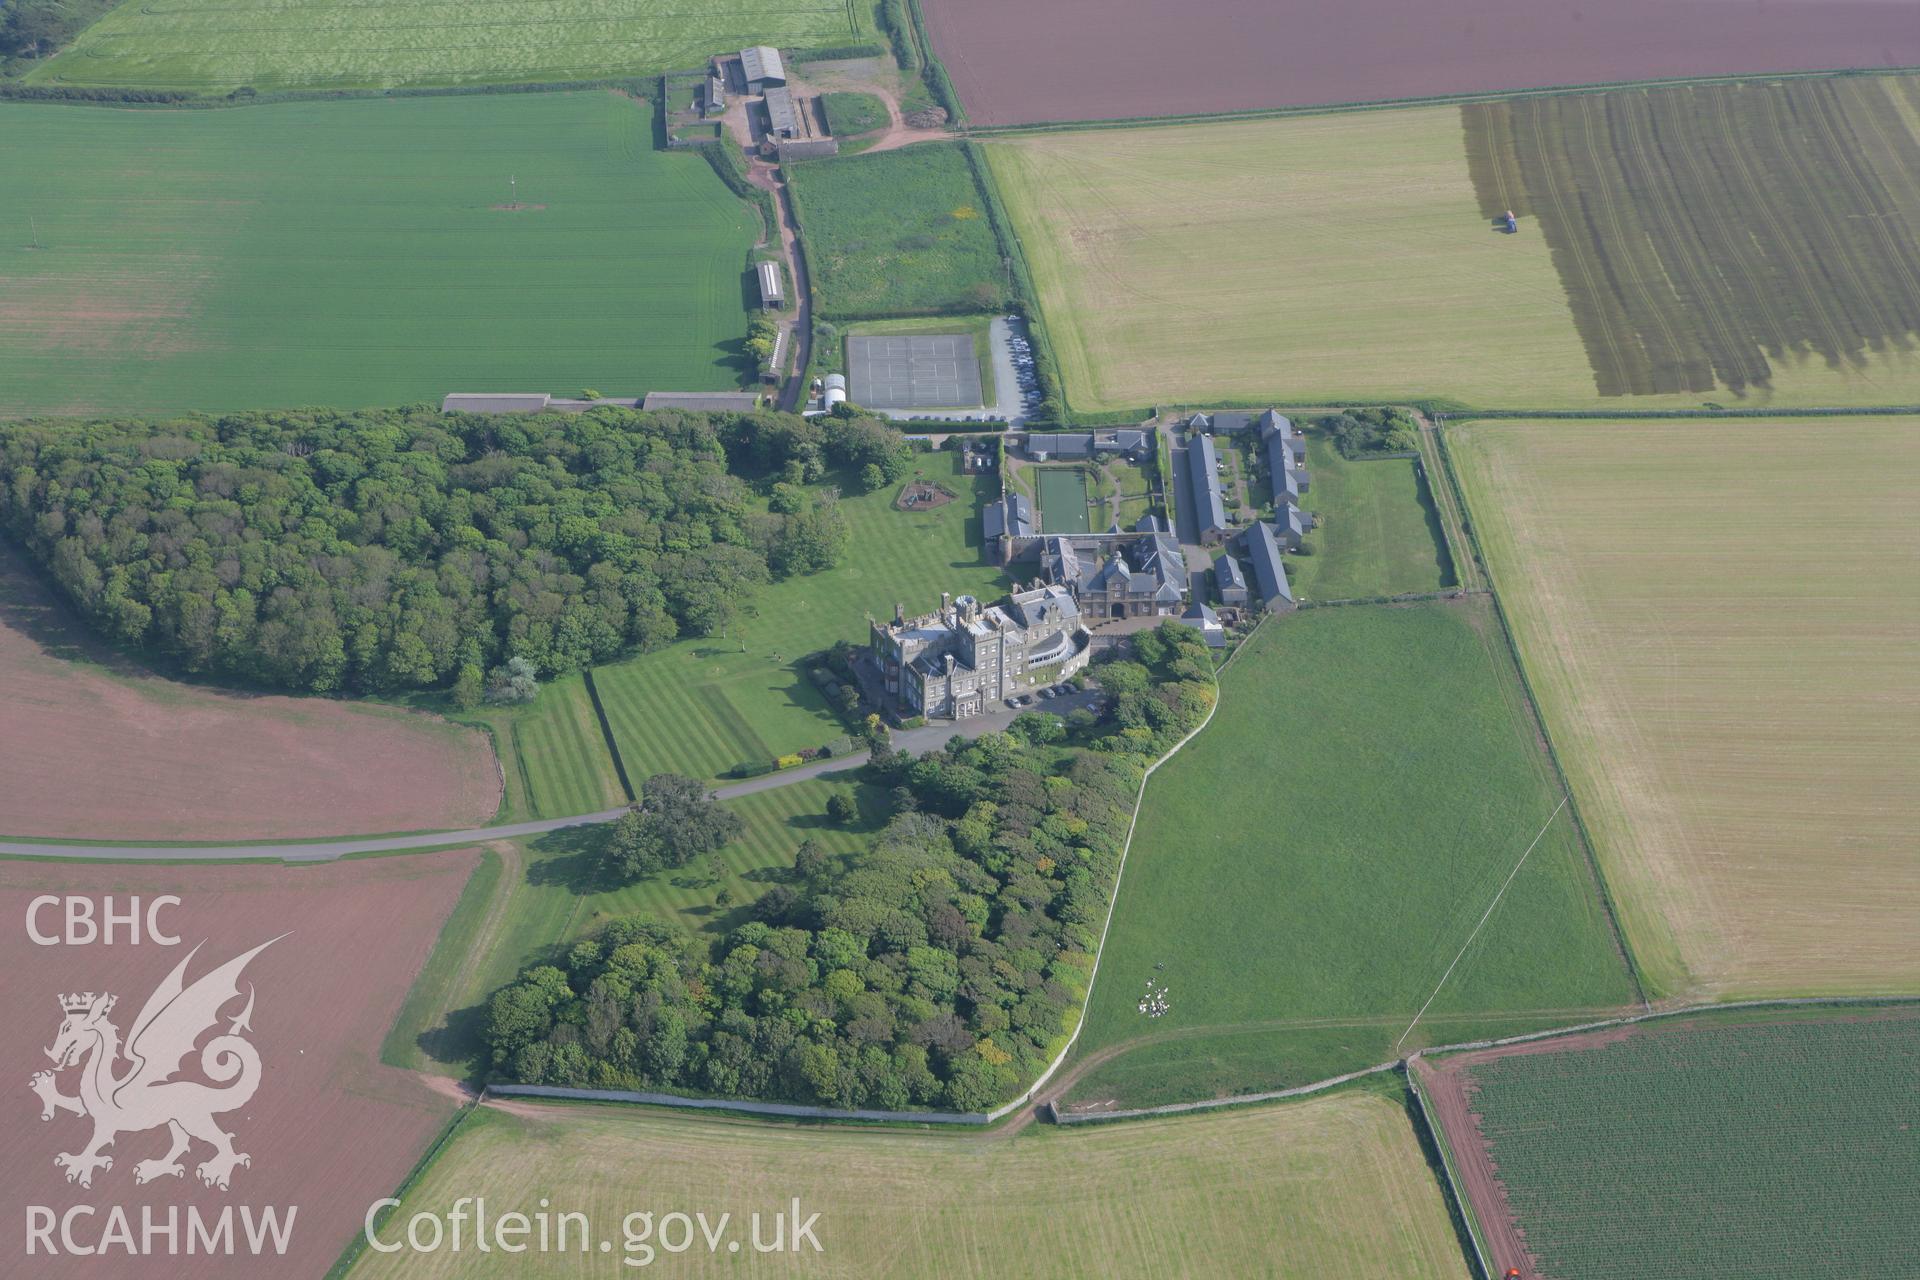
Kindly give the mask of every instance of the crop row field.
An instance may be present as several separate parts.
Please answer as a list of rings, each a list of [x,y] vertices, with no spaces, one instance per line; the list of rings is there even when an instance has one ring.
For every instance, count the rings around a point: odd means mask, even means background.
[[[237,89],[352,88],[516,82],[564,82],[698,68],[708,56],[761,43],[793,48],[838,46],[873,38],[863,7],[844,0],[735,0],[724,6],[663,6],[643,0],[548,0],[536,6],[493,0],[454,4],[439,0],[370,4],[362,0],[153,0],[126,3],[85,31],[72,47],[32,73],[33,83],[227,93]]]
[[[1639,961],[1660,993],[1702,996],[1897,993],[1920,989],[1920,865],[1911,835],[1920,819],[1920,684],[1914,678],[1920,554],[1913,533],[1920,437],[1910,419],[1772,419],[1741,422],[1484,421],[1446,430],[1475,531]]]
[[[7,1065],[16,1093],[0,1168],[0,1205],[9,1218],[7,1275],[40,1278],[190,1274],[210,1280],[254,1280],[263,1274],[321,1277],[359,1231],[366,1207],[404,1180],[457,1108],[452,1094],[378,1060],[378,1048],[476,862],[471,850],[290,867],[272,864],[142,866],[0,861],[0,955],[9,977],[0,991],[0,1014],[14,1030]],[[54,1111],[43,1123],[28,1077],[53,1067],[55,1091],[70,1099],[84,1094],[83,1073],[94,1068],[127,1079],[167,1029],[182,1040],[166,1072],[180,1072],[148,1098],[162,1112],[113,1136],[113,1110],[101,1117],[110,1163],[91,1172],[91,1186],[70,1182],[54,1156],[85,1151],[94,1125],[86,1115]],[[109,946],[43,946],[28,935],[29,902],[68,895],[117,909],[173,895],[157,917],[181,945],[127,945],[124,932]],[[137,1055],[128,1061],[83,1032],[81,1061],[62,1068],[42,1051],[58,1041],[64,992],[102,992],[117,999],[101,1016]],[[166,1093],[237,1091],[213,1122],[249,1160],[224,1172],[228,1184],[204,1186],[198,1166],[216,1153],[189,1110],[168,1115]],[[255,1256],[245,1243],[241,1214],[273,1206],[286,1228],[284,1250]],[[74,1225],[74,1243],[100,1252],[82,1257],[60,1241],[32,1244],[33,1205]],[[233,1248],[200,1246],[186,1266],[191,1213],[213,1228],[229,1210],[234,1213]],[[193,1130],[194,1142],[172,1171],[141,1179],[142,1165],[162,1166],[174,1115]],[[220,1000],[198,981],[263,944]],[[164,1013],[160,999],[141,1013],[178,965],[185,990]],[[253,1046],[252,1068],[213,1031],[216,1026]],[[149,1236],[151,1255],[137,1256],[148,1216],[162,1232],[177,1218],[177,1233]],[[212,1045],[203,1084],[201,1055],[191,1051],[195,1041]],[[113,1222],[123,1213],[133,1232],[115,1242]]]
[[[699,157],[653,150],[648,104],[608,92],[584,92],[285,104],[205,111],[123,111],[19,103],[0,112],[0,415],[209,412],[291,405],[358,407],[437,401],[449,391],[607,392],[736,389],[745,368],[745,257],[758,232],[752,214]]]
[[[673,771],[699,777],[719,777],[743,763],[765,761],[781,753],[821,745],[848,732],[809,679],[802,658],[841,639],[864,645],[866,618],[891,616],[895,602],[917,613],[934,607],[942,590],[994,599],[1006,589],[1006,578],[980,552],[980,506],[988,495],[999,496],[995,477],[964,475],[954,452],[916,455],[909,477],[943,484],[960,496],[942,507],[907,512],[894,507],[897,486],[862,495],[848,487],[839,502],[851,532],[843,564],[828,573],[790,579],[756,591],[749,614],[722,636],[683,640],[663,650],[596,669],[594,677],[628,776],[636,782],[653,772]]]
[[[1082,1129],[1031,1130],[1018,1137],[773,1124],[634,1108],[492,1103],[476,1111],[395,1210],[393,1239],[415,1213],[444,1214],[459,1196],[482,1196],[500,1211],[541,1201],[584,1214],[615,1260],[645,1257],[684,1275],[950,1277],[1262,1274],[1292,1280],[1337,1276],[1382,1280],[1453,1280],[1463,1265],[1445,1204],[1402,1108],[1386,1098],[1357,1093],[1280,1108]],[[604,1273],[608,1257],[585,1255],[569,1251],[362,1254],[353,1280],[578,1276]],[[761,1240],[771,1240],[774,1212],[791,1212],[795,1195],[819,1245],[776,1254],[750,1250],[751,1215],[761,1213]],[[698,1210],[730,1222],[719,1243],[669,1255],[660,1244],[679,1237],[665,1214]],[[652,1235],[629,1241],[621,1224],[632,1211],[652,1210]]]
[[[1915,1124],[1913,1081],[1920,1072],[1920,1019],[1910,1007],[1895,1011],[1753,1012],[1675,1020],[1424,1060],[1417,1066],[1497,1276],[1610,1278],[1668,1274],[1715,1280],[1822,1274],[1837,1266],[1862,1275],[1909,1275],[1920,1265],[1913,1225],[1920,1212],[1920,1125]]]
[[[1263,624],[1222,674],[1220,708],[1209,727],[1149,781],[1076,1057],[1069,1063],[1070,1105],[1094,1110],[1289,1087],[1384,1061],[1424,1045],[1566,1024],[1630,1002],[1633,992],[1592,876],[1530,719],[1489,603],[1477,598],[1458,602],[1312,609]],[[1170,990],[1168,1011],[1151,1017],[1139,1008],[1147,980]]]
[[[1283,119],[1025,135],[981,144],[1011,214],[1074,409],[1099,412],[1192,401],[1448,399],[1476,406],[1526,408],[1874,405],[1920,402],[1920,249],[1920,80],[1886,76],[1582,94],[1467,107],[1428,107]],[[1509,208],[1519,217],[1514,235],[1494,222]]]
[[[1056,0],[1040,8],[1021,0],[939,0],[924,6],[928,32],[974,125],[991,125],[1202,114],[1675,78],[1920,65],[1920,34],[1904,6],[1835,0],[1741,8],[1737,16],[1701,0],[1618,0],[1598,7],[1571,0],[1448,0],[1412,6],[1400,0],[1325,0],[1283,5],[1254,0],[1204,0],[1176,5],[1138,0]]]

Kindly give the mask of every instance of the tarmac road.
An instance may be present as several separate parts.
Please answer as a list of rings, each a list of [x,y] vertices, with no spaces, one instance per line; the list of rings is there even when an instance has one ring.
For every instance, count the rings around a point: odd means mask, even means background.
[[[626,810],[622,807],[582,815],[460,830],[302,842],[153,846],[22,841],[0,841],[0,856],[116,861],[205,861],[277,859],[288,862],[327,861],[349,855],[440,848],[537,835],[572,827],[614,821]],[[1076,692],[1051,700],[1036,699],[1031,708],[1004,709],[960,722],[942,722],[893,734],[895,745],[902,750],[918,754],[936,749],[956,734],[969,739],[1006,728],[1021,710],[1051,710],[1062,714],[1092,701],[1096,694]],[[725,800],[787,786],[829,773],[851,769],[865,763],[869,753],[861,751],[718,787],[713,795]]]

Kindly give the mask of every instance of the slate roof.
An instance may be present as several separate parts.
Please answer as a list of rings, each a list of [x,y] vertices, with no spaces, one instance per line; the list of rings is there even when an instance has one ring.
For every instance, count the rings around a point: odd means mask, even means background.
[[[1238,561],[1231,555],[1223,552],[1214,561],[1216,584],[1224,591],[1235,588],[1242,592],[1246,591],[1248,585],[1243,571]]]
[[[1029,452],[1045,452],[1052,456],[1064,458],[1087,458],[1093,455],[1093,437],[1091,433],[1029,433],[1027,437],[1027,448]]]
[[[1246,430],[1253,424],[1253,415],[1242,412],[1217,412],[1209,416],[1213,433],[1234,433]]]
[[[640,408],[648,411],[664,409],[722,412],[732,411],[745,412],[758,407],[758,396],[752,393],[722,392],[649,392],[644,399]]]
[[[537,413],[549,408],[551,395],[539,393],[452,393],[443,398],[442,412],[460,412],[489,414],[508,413]]]
[[[1212,439],[1204,434],[1195,434],[1188,443],[1189,486],[1194,500],[1197,527],[1202,533],[1225,530],[1227,523],[1218,478],[1217,457]]]
[[[1247,547],[1262,601],[1271,607],[1277,600],[1291,605],[1294,598],[1283,564],[1280,545],[1273,526],[1263,521],[1254,525],[1247,535]]]

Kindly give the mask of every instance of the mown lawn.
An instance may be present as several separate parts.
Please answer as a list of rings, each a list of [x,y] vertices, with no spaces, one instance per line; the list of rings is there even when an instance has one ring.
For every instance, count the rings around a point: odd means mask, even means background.
[[[1381,1062],[1418,1046],[1562,1023],[1628,1002],[1632,992],[1593,881],[1532,728],[1489,605],[1472,602],[1318,609],[1267,622],[1223,674],[1221,707],[1210,727],[1150,781],[1077,1056],[1099,1063],[1071,1099],[1141,1104],[1286,1086]],[[1170,987],[1171,1011],[1151,1019],[1135,1009],[1149,977]],[[1474,929],[1525,854],[1525,862],[1477,935]],[[1431,995],[1433,1003],[1403,1044],[1400,1037]]]
[[[70,49],[32,73],[32,82],[225,92],[244,87],[265,90],[305,87],[337,88],[508,82],[560,82],[697,68],[711,55],[763,43],[790,49],[842,45],[872,38],[872,26],[860,5],[737,0],[725,6],[662,7],[644,0],[548,0],[535,8],[502,0],[474,0],[454,7],[424,0],[397,0],[372,7],[349,0],[306,0],[292,5],[268,0],[240,0],[220,5],[127,3],[84,32]]]
[[[654,151],[648,104],[602,91],[284,104],[225,110],[113,110],[12,103],[0,111],[0,415],[214,412],[288,405],[369,406],[438,401],[447,391],[722,390],[739,386],[747,311],[743,275],[756,221],[698,157]]]
[[[930,144],[875,154],[841,157],[792,165],[789,180],[814,276],[819,313],[829,319],[917,315],[942,312],[983,312],[998,309],[1006,299],[1006,272],[998,243],[985,212],[985,203],[959,144]]]
[[[977,1135],[766,1123],[609,1105],[477,1110],[434,1160],[383,1229],[382,1239],[404,1238],[406,1221],[417,1211],[443,1214],[456,1197],[484,1196],[488,1205],[532,1205],[542,1198],[584,1214],[622,1257],[621,1219],[636,1209],[702,1211],[711,1225],[727,1214],[734,1244],[746,1239],[758,1211],[764,1240],[798,1193],[804,1217],[815,1212],[821,1252],[759,1256],[721,1244],[668,1256],[651,1240],[652,1260],[672,1263],[674,1274],[707,1276],[815,1272],[835,1275],[972,1277],[1257,1274],[1287,1280],[1453,1280],[1464,1266],[1442,1196],[1403,1109],[1388,1097],[1351,1093],[1282,1107],[1079,1129],[1031,1128],[1015,1142]],[[364,1252],[351,1273],[357,1280],[385,1277],[567,1277],[620,1271],[571,1253],[483,1254]]]
[[[1435,591],[1453,584],[1454,578],[1444,536],[1416,458],[1346,460],[1326,437],[1316,432],[1308,435],[1308,466],[1312,482],[1301,504],[1321,520],[1304,542],[1313,554],[1290,556],[1287,569],[1300,599],[1325,601]]]
[[[790,579],[762,589],[753,597],[752,612],[726,636],[685,640],[661,651],[596,669],[595,680],[629,776],[637,784],[647,773],[675,771],[701,777],[717,778],[740,764],[831,741],[847,731],[809,680],[800,659],[840,639],[865,644],[867,616],[889,617],[897,601],[916,614],[936,607],[940,592],[972,593],[990,601],[1006,591],[1007,579],[980,554],[979,509],[983,499],[998,492],[995,477],[962,475],[954,452],[915,455],[913,470],[954,490],[957,500],[939,508],[908,513],[893,508],[898,486],[841,498],[853,533],[843,565],[826,573]]]

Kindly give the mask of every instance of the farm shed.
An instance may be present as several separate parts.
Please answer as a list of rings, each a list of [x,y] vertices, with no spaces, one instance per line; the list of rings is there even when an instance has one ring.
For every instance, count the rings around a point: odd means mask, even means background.
[[[1273,526],[1261,521],[1249,530],[1246,541],[1262,603],[1270,611],[1278,612],[1294,607],[1294,595],[1283,564],[1280,545]]]
[[[786,85],[787,77],[781,56],[777,49],[769,46],[753,46],[742,50],[740,55],[744,80],[748,94],[763,93],[769,88]]]
[[[799,136],[801,131],[799,114],[790,92],[785,87],[773,86],[765,90],[764,99],[771,133],[777,138],[790,139]]]
[[[748,412],[759,406],[759,396],[751,392],[649,392],[640,406],[645,411],[672,409],[713,412]]]
[[[755,272],[762,306],[772,308],[783,307],[785,303],[784,284],[779,263],[772,261],[762,261],[756,264]]]
[[[710,118],[724,113],[727,103],[724,77],[715,69],[710,72],[707,78],[705,95],[703,102],[703,114]]]
[[[1225,535],[1227,523],[1218,476],[1218,460],[1212,438],[1204,433],[1196,433],[1190,439],[1187,446],[1189,487],[1195,504],[1194,511],[1197,532],[1202,543],[1218,543]]]

